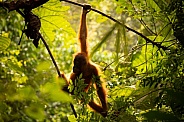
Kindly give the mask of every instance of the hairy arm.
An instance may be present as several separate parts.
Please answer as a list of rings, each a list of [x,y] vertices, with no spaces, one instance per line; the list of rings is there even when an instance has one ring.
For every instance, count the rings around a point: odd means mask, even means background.
[[[90,5],[84,5],[84,7],[82,9],[81,19],[80,22],[81,20],[80,24],[79,31],[78,37],[79,36],[78,38],[80,42],[81,52],[83,52],[87,54],[88,56],[88,52],[87,41],[86,43],[87,39],[87,31],[86,16],[89,11],[90,11],[91,7]]]
[[[66,77],[64,73],[62,73],[59,77],[59,78],[63,78],[65,80],[66,84],[62,89],[64,91],[69,93],[68,86],[69,86],[69,82]]]
[[[106,112],[107,110],[107,97],[106,88],[103,82],[100,78],[98,72],[96,71],[97,74],[95,75],[96,79],[95,77],[95,82],[97,90],[97,93],[102,105],[103,111]]]
[[[107,110],[107,103],[106,92],[105,88],[100,86],[99,88],[97,85],[97,93],[101,102],[102,106],[102,107],[105,113]]]
[[[65,74],[62,73],[59,78],[63,78],[65,80],[66,84],[62,89],[64,91],[72,94],[73,96],[73,91],[75,90],[71,91],[69,90],[68,87],[70,85],[69,80],[68,81],[65,75]],[[73,83],[74,85],[74,82],[77,77],[75,73],[71,73],[70,78],[70,79]]]
[[[89,106],[99,113],[103,116],[106,117],[107,115],[107,97],[106,90],[105,86],[100,79],[99,75],[98,70],[95,66],[93,72],[93,73],[95,77],[94,79],[93,79],[96,85],[97,91],[98,96],[101,102],[102,106],[101,106],[97,104],[93,101],[91,101],[89,102]]]

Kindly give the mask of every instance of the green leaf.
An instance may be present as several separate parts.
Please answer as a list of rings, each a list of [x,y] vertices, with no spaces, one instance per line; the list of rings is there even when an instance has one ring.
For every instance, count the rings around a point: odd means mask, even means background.
[[[41,62],[37,67],[38,72],[39,71],[48,70],[50,68],[51,64],[49,61],[44,61],[46,62]]]
[[[2,51],[9,47],[11,41],[10,38],[5,37],[1,36],[0,37],[0,51]]]
[[[121,36],[121,32],[120,28],[118,28],[118,32],[117,32],[115,44],[116,52],[116,63],[118,63],[119,56],[120,50]]]
[[[40,87],[40,90],[43,95],[47,95],[47,98],[51,100],[51,101],[58,102],[56,101],[65,102],[71,102],[73,101],[71,96],[69,96],[69,94],[61,90],[61,89],[63,85],[63,84],[58,83],[61,81],[59,80],[56,81],[52,82],[49,82],[44,85]],[[63,82],[64,82],[64,80],[60,80]]]
[[[50,1],[45,4],[44,4],[42,8],[34,12],[38,14],[41,19],[41,32],[46,36],[52,41],[54,40],[55,36],[55,30],[57,30],[61,29],[67,32],[67,33],[74,34],[75,34],[74,30],[71,27],[69,22],[65,19],[64,20],[64,15],[61,13],[64,11],[66,11],[70,8],[68,7],[62,7],[60,2],[54,0],[54,2],[52,1]]]
[[[126,35],[125,27],[121,25],[118,25],[117,28],[118,28],[117,32],[115,45],[116,53],[116,63],[118,63],[119,57],[120,52],[122,54],[123,52],[124,56],[127,56],[128,54],[128,44],[127,40]],[[124,25],[124,22],[123,23]]]
[[[157,12],[162,10],[161,9],[154,1],[155,0],[147,0],[148,5],[155,9]]]
[[[115,87],[116,91],[115,89],[113,93],[112,91],[112,94],[118,96],[123,96],[127,97],[131,95],[134,90],[134,88],[132,87],[125,87],[120,89],[119,87]]]
[[[77,120],[74,115],[70,115],[69,117],[68,115],[68,120],[71,122],[77,122]]]
[[[150,111],[141,115],[143,115],[143,116],[147,118],[147,120],[151,121],[155,120],[154,121],[158,120],[157,121],[159,120],[162,121],[178,121],[178,120],[174,115],[174,114],[162,112],[160,111]]]
[[[138,54],[133,56],[133,62],[132,64],[133,66],[138,68],[137,72],[138,74],[141,73],[148,71],[153,70],[161,60],[165,57],[165,53],[162,53],[162,50],[158,50],[158,47],[154,46],[151,44],[145,44],[142,48],[142,49]],[[163,38],[164,37],[158,36],[156,37],[152,36],[147,37],[152,40],[155,40],[155,42],[162,42]]]
[[[33,103],[26,108],[25,109],[25,113],[32,118],[40,121],[43,121],[45,117],[44,106],[38,103]]]
[[[166,6],[165,1],[161,0],[153,0],[157,5],[157,6],[163,10],[167,5]]]
[[[11,98],[9,99],[21,101],[28,100],[35,100],[39,98],[36,96],[36,93],[32,87],[28,86],[26,87],[25,87],[18,89],[16,94]]]

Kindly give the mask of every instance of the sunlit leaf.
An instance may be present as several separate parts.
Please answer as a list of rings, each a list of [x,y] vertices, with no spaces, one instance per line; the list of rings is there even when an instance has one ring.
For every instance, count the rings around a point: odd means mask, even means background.
[[[26,83],[26,82],[28,79],[28,77],[24,75],[23,76],[19,74],[15,74],[15,77],[11,79],[13,80],[11,81],[17,81],[19,84]]]
[[[68,102],[72,102],[72,99],[70,95],[69,97],[69,94],[64,92],[64,91],[61,90],[62,86],[61,84],[55,81],[53,82],[49,82],[44,85],[40,88],[40,91],[44,94],[48,96],[46,97],[52,101]],[[63,79],[62,81],[64,81]]]
[[[116,90],[113,92],[111,93],[115,95],[116,94],[118,96],[125,96],[126,97],[130,95],[134,90],[134,88],[129,88],[131,87],[125,88],[127,87],[120,89],[118,88],[120,87],[115,87]]]
[[[163,9],[168,5],[165,4],[165,0],[164,1],[162,0],[151,0],[154,1],[156,3],[159,8]]]
[[[162,53],[162,50],[158,50],[158,47],[154,46],[150,44],[148,44],[143,46],[141,51],[137,54],[133,56],[133,61],[132,65],[138,68],[137,73],[142,73],[146,71],[152,70],[156,67],[158,62],[159,62],[161,58],[162,60],[164,57],[164,53]],[[163,38],[160,36],[156,37],[158,38],[151,36],[147,37],[152,40],[157,39],[154,41],[158,43],[163,41]]]
[[[68,120],[71,122],[77,122],[77,117],[76,119],[74,115],[70,115],[69,117],[68,115]]]
[[[55,36],[55,30],[57,30],[62,29],[68,33],[73,34],[75,34],[74,30],[71,27],[69,22],[65,19],[64,18],[64,14],[63,16],[62,12],[67,10],[70,8],[68,7],[62,7],[60,2],[58,1],[50,1],[43,5],[43,7],[39,10],[34,12],[38,14],[41,19],[41,23],[42,27],[41,29],[42,33],[48,37],[51,41],[53,41]]]
[[[161,8],[153,1],[155,0],[147,0],[148,5],[149,5],[157,11],[161,11]]]
[[[46,62],[41,62],[37,67],[38,72],[39,71],[48,70],[50,68],[51,64],[49,61],[44,61]]]
[[[0,51],[2,51],[9,47],[11,40],[7,37],[0,36]]]

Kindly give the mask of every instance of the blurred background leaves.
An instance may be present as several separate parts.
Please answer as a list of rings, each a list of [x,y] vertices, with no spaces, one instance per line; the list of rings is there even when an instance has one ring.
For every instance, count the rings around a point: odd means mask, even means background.
[[[55,121],[59,122],[78,121],[84,122],[88,121],[92,122],[101,121],[114,122],[118,121],[122,122],[137,121],[183,121],[184,107],[182,97],[184,93],[184,86],[183,82],[184,76],[183,72],[184,68],[183,32],[184,28],[183,21],[183,6],[184,2],[181,0],[118,0],[114,1],[106,0],[75,0],[75,2],[85,2],[90,4],[95,8],[116,19],[122,23],[141,33],[154,42],[158,43],[168,48],[164,50],[147,42],[141,37],[108,19],[92,11],[88,15],[88,38],[91,57],[92,61],[99,65],[103,74],[101,76],[106,82],[108,90],[108,96],[109,112],[107,118],[103,118],[98,114],[85,107],[60,89],[65,84],[63,80],[58,79],[57,73],[47,51],[41,41],[39,47],[35,48],[30,40],[24,34],[22,38],[21,45],[17,45],[20,40],[25,21],[16,11],[8,12],[0,6],[0,102],[0,121],[19,121],[23,122],[44,121]],[[73,55],[79,50],[77,38],[77,34],[80,21],[80,16],[81,8],[64,2],[60,2],[56,0],[49,0],[49,2],[33,10],[33,13],[40,17],[42,23],[41,32],[47,42],[56,61],[61,71],[65,73],[69,77],[72,67],[72,63]],[[73,102],[79,118],[74,118],[72,111],[68,102]]]

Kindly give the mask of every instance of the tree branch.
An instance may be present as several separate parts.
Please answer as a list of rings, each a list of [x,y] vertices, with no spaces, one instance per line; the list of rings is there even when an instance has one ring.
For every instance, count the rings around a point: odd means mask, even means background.
[[[42,35],[39,33],[39,35],[46,48],[48,52],[55,67],[59,77],[62,77],[58,66],[52,54],[48,45]],[[77,114],[75,110],[74,106],[71,102],[70,104],[71,108],[73,112],[73,113],[77,119]],[[22,14],[22,18],[23,16],[26,20],[25,16],[26,17],[19,9],[17,10],[16,10],[21,16]]]
[[[35,8],[49,1],[50,0],[40,0],[34,1],[36,0],[31,0],[29,1],[21,1],[13,2],[15,1],[9,2],[0,2],[0,7],[3,6],[1,7],[6,7],[9,11],[13,10],[17,10],[21,8],[27,9],[31,9],[30,10]],[[100,11],[93,8],[91,8],[91,10],[102,15],[103,16],[104,16],[121,25],[122,26],[123,26],[130,31],[134,32],[135,33],[146,40],[146,42],[151,43],[159,48],[162,48],[163,50],[167,50],[167,47],[161,45],[161,43],[158,43],[151,40],[141,33],[127,26],[110,16]],[[83,7],[84,7],[84,5],[80,3],[75,2],[68,0],[61,0],[59,1],[64,1],[78,6]]]
[[[55,67],[59,77],[61,77],[61,74],[58,66],[50,50],[50,49],[42,35],[39,33],[40,37],[46,48],[50,56]]]
[[[103,16],[104,16],[121,25],[122,26],[123,26],[130,31],[134,32],[135,33],[146,40],[146,42],[151,43],[159,48],[162,48],[163,50],[167,50],[167,47],[163,46],[159,43],[155,42],[151,40],[141,33],[125,25],[112,17],[100,11],[93,8],[91,8],[91,10],[102,15]],[[69,0],[61,0],[59,1],[64,1],[78,6],[83,7],[84,7],[84,5],[79,3],[74,2]]]
[[[27,19],[25,14],[21,11],[20,12],[20,8],[24,8],[23,9],[31,11],[32,9],[41,5],[48,1],[49,0],[42,0],[38,1],[33,4],[30,3],[34,1],[26,1],[29,3],[23,3],[19,4],[17,3],[21,1],[15,2],[13,1],[9,3],[6,3],[0,2],[0,7],[4,7],[8,9],[9,11],[16,10],[23,18]],[[50,50],[50,49],[42,35],[40,33],[38,29],[38,32],[35,31],[41,39],[45,46],[48,52],[55,67],[59,77],[61,77],[61,74],[58,66]],[[71,108],[73,112],[73,113],[77,119],[77,114],[75,110],[74,106],[71,102],[70,104]],[[39,42],[39,39],[38,40]]]
[[[6,7],[9,11],[17,10],[18,9],[22,9],[31,10],[40,6],[44,4],[50,0],[17,0],[19,1],[4,2],[0,2],[0,6]]]

